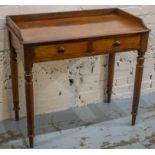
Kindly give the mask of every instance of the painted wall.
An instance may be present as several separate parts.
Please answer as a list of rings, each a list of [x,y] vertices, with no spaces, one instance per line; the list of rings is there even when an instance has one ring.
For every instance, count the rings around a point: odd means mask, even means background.
[[[60,61],[56,61],[37,64],[35,64],[33,69],[34,77],[35,112],[37,114],[41,114],[49,112],[57,111],[69,108],[75,106],[80,106],[92,103],[97,103],[103,101],[104,99],[106,88],[107,65],[107,61],[108,55],[99,56]],[[100,8],[113,7],[117,7],[121,8],[142,18],[149,28],[152,29],[149,41],[149,45],[148,52],[145,57],[146,57],[145,65],[142,88],[142,93],[147,93],[155,91],[155,54],[154,50],[155,46],[155,6],[0,6],[0,120],[11,118],[13,113],[12,108],[12,91],[9,61],[9,53],[8,40],[7,33],[5,25],[5,19],[6,15],[17,14],[33,13],[48,12],[53,12],[73,10],[93,9]],[[113,98],[133,97],[132,96],[134,76],[136,61],[136,52],[130,52],[126,53],[117,54],[114,81],[113,94]],[[19,72],[20,108],[21,106],[20,116],[25,116],[25,103],[24,88],[23,65],[19,59],[19,69],[18,67]]]

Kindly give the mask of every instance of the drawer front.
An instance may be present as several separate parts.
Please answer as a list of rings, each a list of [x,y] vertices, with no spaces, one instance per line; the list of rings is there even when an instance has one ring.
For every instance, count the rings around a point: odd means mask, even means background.
[[[86,42],[80,42],[78,43],[72,43],[60,44],[43,46],[39,46],[35,48],[35,61],[39,61],[54,60],[58,60],[77,57],[83,56],[87,53],[88,49],[87,46],[88,48],[88,43]]]
[[[119,52],[129,50],[135,49],[139,49],[140,45],[140,36],[138,35],[134,35],[136,36],[128,36],[120,37],[110,38],[104,39],[93,41],[92,46],[92,50],[93,48],[92,52],[98,53],[102,53],[103,51],[112,52]]]
[[[40,61],[57,60],[73,58],[78,57],[82,57],[87,56],[96,55],[113,52],[118,52],[136,49],[139,49],[140,45],[140,37],[139,35],[135,35],[133,36],[126,36],[120,37],[108,38],[93,40],[86,41],[82,42],[72,43],[68,43],[52,45],[37,46],[35,49],[35,62]]]

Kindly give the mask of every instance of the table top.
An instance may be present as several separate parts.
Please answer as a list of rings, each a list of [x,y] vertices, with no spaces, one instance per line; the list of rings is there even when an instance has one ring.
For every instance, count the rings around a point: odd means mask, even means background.
[[[146,27],[141,19],[123,11],[119,9],[102,9],[100,10],[75,11],[71,12],[49,13],[36,14],[22,15],[7,16],[7,25],[17,36],[24,44],[31,44],[47,42],[63,41],[68,40],[84,39],[110,36],[111,35],[118,35],[125,34],[142,33],[150,30]]]

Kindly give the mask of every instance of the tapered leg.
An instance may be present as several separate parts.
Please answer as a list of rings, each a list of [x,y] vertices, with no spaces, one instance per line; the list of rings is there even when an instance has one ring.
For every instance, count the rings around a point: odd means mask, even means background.
[[[113,80],[114,74],[115,60],[115,53],[111,53],[113,54],[109,54],[108,70],[108,76],[107,91],[107,102],[110,103],[111,99],[112,92]]]
[[[20,110],[19,105],[19,99],[18,84],[18,74],[17,59],[17,55],[14,48],[10,45],[10,65],[11,69],[12,85],[13,101],[14,108],[15,114],[15,120],[18,121],[19,119],[19,108]]]
[[[133,97],[132,112],[132,125],[135,125],[136,117],[138,109],[139,101],[140,97],[140,93],[142,78],[143,71],[144,55],[146,53],[142,52],[144,53],[141,52],[138,52],[137,62],[136,69],[135,77],[134,92]]]
[[[33,148],[33,144],[34,130],[34,105],[33,88],[33,82],[32,78],[33,80],[32,67],[33,67],[32,56],[31,50],[29,51],[25,50],[24,52],[25,68],[25,88],[26,102],[27,118],[27,123],[28,133],[30,148]]]

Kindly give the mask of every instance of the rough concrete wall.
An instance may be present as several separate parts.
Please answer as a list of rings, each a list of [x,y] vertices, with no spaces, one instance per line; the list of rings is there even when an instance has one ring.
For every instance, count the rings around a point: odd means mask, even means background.
[[[106,87],[107,61],[108,55],[98,56],[85,58],[81,58],[69,60],[48,62],[45,63],[35,64],[33,69],[34,75],[34,84],[35,106],[35,114],[50,112],[66,109],[72,106],[80,106],[85,105],[91,103],[97,103],[104,100],[104,96]],[[5,25],[5,19],[6,15],[15,14],[35,13],[42,12],[52,12],[72,10],[90,9],[112,7],[117,7],[121,8],[138,16],[142,18],[149,28],[152,29],[149,41],[149,47],[146,56],[145,66],[143,80],[142,89],[142,93],[147,93],[155,91],[155,55],[154,51],[155,41],[155,6],[0,6],[0,120],[6,119],[12,117],[12,98],[10,74],[9,57],[9,51],[7,33]],[[136,61],[136,52],[129,52],[117,54],[114,81],[113,94],[113,98],[124,97],[132,97],[133,86],[134,76]],[[25,103],[24,88],[23,67],[21,62],[19,59],[19,69],[18,67],[19,72],[20,108],[21,106],[20,116],[25,116]]]

